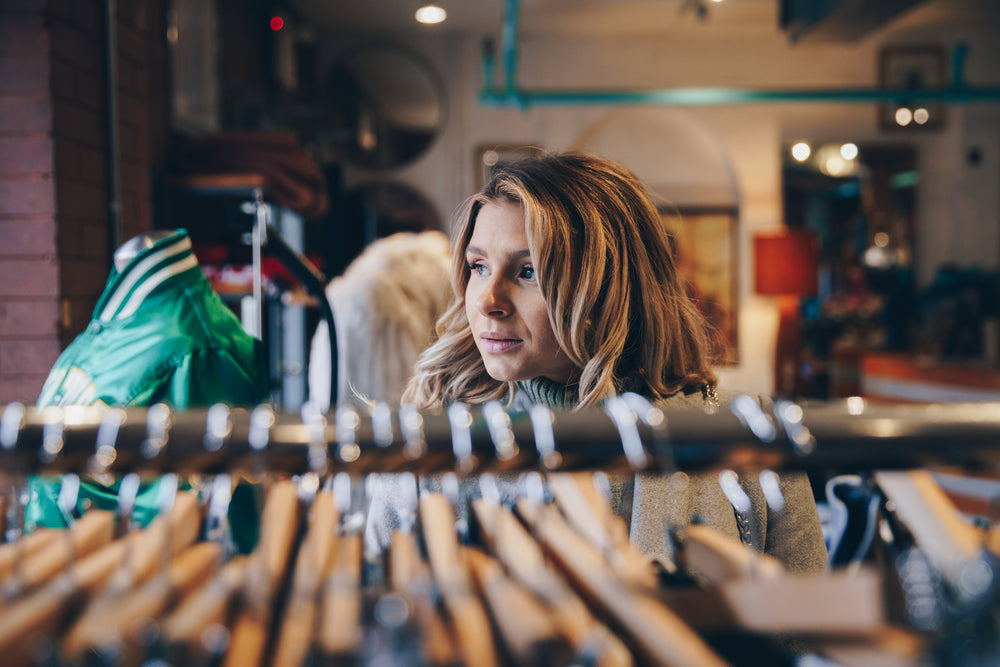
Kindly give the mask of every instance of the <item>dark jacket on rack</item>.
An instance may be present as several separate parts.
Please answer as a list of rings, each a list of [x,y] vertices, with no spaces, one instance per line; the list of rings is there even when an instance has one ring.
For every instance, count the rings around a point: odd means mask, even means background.
[[[784,510],[776,511],[769,509],[759,480],[755,475],[737,474],[738,486],[729,484],[724,488],[718,472],[689,474],[678,472],[671,474],[639,474],[634,477],[631,508],[621,507],[621,498],[627,498],[632,479],[613,479],[612,489],[613,501],[619,500],[618,512],[630,517],[630,540],[650,557],[665,563],[674,563],[674,544],[667,532],[696,522],[708,525],[780,560],[788,571],[797,572],[821,571],[827,568],[828,558],[817,509],[808,478],[801,472],[782,473],[778,480],[785,500]],[[516,383],[519,391],[514,404],[542,404],[554,409],[569,409],[578,405],[575,388],[540,378]],[[705,400],[699,392],[690,395],[676,394],[658,405],[667,409],[706,410]],[[639,382],[625,382],[622,390],[634,390],[643,384]]]

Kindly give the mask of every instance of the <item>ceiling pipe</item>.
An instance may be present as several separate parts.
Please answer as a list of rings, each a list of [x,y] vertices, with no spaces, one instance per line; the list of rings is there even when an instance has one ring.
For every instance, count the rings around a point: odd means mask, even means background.
[[[502,28],[501,51],[503,74],[503,88],[497,88],[495,82],[495,56],[489,41],[483,46],[482,61],[484,86],[479,95],[479,103],[485,106],[527,109],[532,106],[560,106],[649,104],[683,106],[712,106],[776,102],[879,103],[907,104],[922,103],[966,104],[1000,102],[1000,88],[968,87],[964,81],[964,66],[968,46],[960,43],[953,48],[951,60],[951,85],[917,90],[872,88],[868,87],[789,89],[747,89],[716,87],[696,87],[638,90],[524,89],[517,84],[520,9],[519,0],[505,0],[504,20]]]

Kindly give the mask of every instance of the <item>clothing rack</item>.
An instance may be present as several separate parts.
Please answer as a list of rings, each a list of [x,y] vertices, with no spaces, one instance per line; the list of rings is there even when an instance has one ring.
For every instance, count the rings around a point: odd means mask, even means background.
[[[657,408],[636,395],[623,395],[599,409],[555,413],[543,407],[509,415],[500,404],[453,405],[440,414],[376,404],[365,410],[343,405],[325,414],[309,405],[299,414],[219,406],[175,412],[160,404],[147,409],[3,407],[0,413],[0,471],[16,479],[34,473],[215,473],[208,500],[193,489],[178,491],[174,474],[156,520],[137,531],[125,512],[89,508],[67,531],[21,534],[0,548],[0,565],[8,568],[0,601],[0,651],[10,665],[140,664],[140,655],[171,665],[272,665],[371,664],[510,665],[760,664],[765,647],[787,660],[787,638],[840,664],[989,664],[1000,652],[996,615],[1000,529],[981,530],[962,520],[925,471],[890,471],[933,464],[993,465],[1000,437],[1000,405],[869,405],[859,399],[819,404],[761,403],[746,395],[709,412]],[[884,514],[872,560],[823,574],[796,574],[706,525],[690,525],[678,534],[677,571],[659,571],[629,543],[626,527],[599,496],[594,475],[564,474],[576,470],[802,469],[877,469],[872,488],[895,507]],[[369,550],[364,517],[370,510],[363,474],[398,470],[480,475],[480,495],[457,500],[428,481],[396,499],[405,513],[384,550]],[[258,478],[265,495],[254,552],[235,555],[216,524],[227,514],[233,471],[309,472],[298,479]],[[548,494],[526,481],[513,505],[492,490],[484,472],[536,469],[547,473]],[[380,613],[380,604],[405,609],[405,622]],[[133,501],[123,477],[117,499]]]
[[[308,404],[300,414],[276,412],[267,406],[236,410],[220,404],[204,409],[173,411],[164,405],[125,409],[98,407],[36,408],[12,403],[0,411],[0,470],[24,472],[108,472],[142,470],[153,472],[219,472],[247,466],[294,474],[322,469],[333,472],[452,471],[463,473],[538,469],[552,471],[601,470],[814,469],[825,471],[916,468],[937,465],[984,467],[1000,462],[1000,403],[939,404],[930,406],[870,404],[859,398],[820,403],[777,402],[766,409],[754,398],[740,395],[725,409],[702,411],[658,408],[635,394],[610,399],[606,406],[567,413],[536,406],[529,412],[507,414],[497,401],[474,407],[456,403],[438,414],[378,403],[364,410],[343,404],[325,415]]]

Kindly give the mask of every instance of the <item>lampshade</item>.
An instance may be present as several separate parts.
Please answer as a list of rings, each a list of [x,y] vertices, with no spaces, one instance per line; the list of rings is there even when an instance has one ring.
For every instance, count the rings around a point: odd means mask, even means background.
[[[755,292],[762,295],[806,295],[815,294],[818,289],[817,266],[817,242],[814,234],[810,231],[798,229],[787,229],[782,232],[756,235],[753,240],[755,261]]]

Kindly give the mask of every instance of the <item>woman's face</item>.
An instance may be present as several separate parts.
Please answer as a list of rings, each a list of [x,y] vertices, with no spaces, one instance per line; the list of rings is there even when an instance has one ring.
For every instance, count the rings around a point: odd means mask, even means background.
[[[469,280],[465,295],[466,315],[489,376],[499,381],[525,380],[541,376],[557,382],[567,383],[575,376],[577,368],[560,348],[549,322],[547,307],[539,287],[528,248],[523,207],[509,202],[488,202],[479,210],[466,253],[466,262],[469,267]]]

